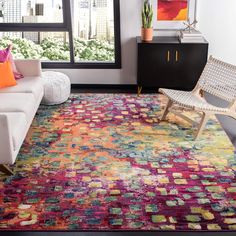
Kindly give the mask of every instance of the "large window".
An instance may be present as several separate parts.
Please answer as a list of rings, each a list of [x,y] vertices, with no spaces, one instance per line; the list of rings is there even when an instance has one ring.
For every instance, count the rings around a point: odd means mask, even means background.
[[[49,68],[120,68],[121,64],[120,45],[120,33],[119,0],[0,0],[0,48],[6,47],[9,43],[13,43],[13,53],[16,58],[34,58],[41,59],[44,67]]]

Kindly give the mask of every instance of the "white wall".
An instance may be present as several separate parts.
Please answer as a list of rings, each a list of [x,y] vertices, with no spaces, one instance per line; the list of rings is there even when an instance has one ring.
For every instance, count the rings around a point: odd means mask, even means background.
[[[121,33],[122,55],[122,70],[116,69],[81,69],[59,70],[69,75],[73,84],[136,84],[136,48],[135,37],[140,34],[141,21],[140,16],[142,1],[140,0],[120,0],[121,22]],[[236,0],[198,0],[198,8],[197,10],[199,23],[198,27],[203,33],[206,38],[209,42],[209,54],[230,63],[236,64]]]
[[[66,73],[70,77],[73,84],[136,84],[136,48],[135,37],[140,35],[140,31],[141,23],[140,15],[142,0],[120,0],[121,24],[121,33],[122,55],[122,69],[98,69],[80,69],[62,70],[58,70]]]
[[[209,42],[209,55],[213,55],[215,57],[236,65],[236,0],[198,0],[198,20],[199,22],[198,27],[203,34]]]

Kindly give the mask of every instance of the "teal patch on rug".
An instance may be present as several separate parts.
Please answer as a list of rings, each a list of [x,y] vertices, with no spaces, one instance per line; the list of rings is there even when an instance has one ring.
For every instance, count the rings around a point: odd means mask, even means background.
[[[0,190],[0,230],[7,230],[160,230],[236,230],[236,186],[234,149],[228,138],[216,120],[211,120],[199,140],[194,142],[192,138],[194,131],[190,125],[172,114],[168,115],[168,122],[157,123],[166,100],[161,95],[143,95],[139,96],[126,94],[79,94],[71,96],[67,103],[59,106],[41,106],[21,150],[14,168],[15,175],[8,177],[1,175]],[[189,115],[195,118],[194,114]]]

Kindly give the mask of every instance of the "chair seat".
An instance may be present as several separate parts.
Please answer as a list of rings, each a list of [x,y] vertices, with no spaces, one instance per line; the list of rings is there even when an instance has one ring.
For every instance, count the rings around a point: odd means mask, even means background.
[[[226,115],[236,119],[236,114],[235,110],[236,106],[236,89],[235,85],[236,75],[236,66],[232,65],[216,59],[212,57],[210,57],[202,73],[200,78],[193,91],[189,92],[177,90],[167,89],[160,88],[159,91],[168,97],[168,101],[165,107],[162,115],[160,121],[164,121],[169,112],[173,111],[172,112],[189,122],[196,123],[195,121],[190,119],[180,112],[174,110],[180,108],[185,108],[189,110],[197,111],[201,116],[201,120],[199,124],[195,139],[196,140],[200,135],[211,116],[217,114]],[[228,102],[228,107],[218,107],[211,104],[206,101],[201,95],[201,91],[204,91],[214,96],[222,99]],[[176,106],[180,106],[174,108],[171,106]]]
[[[193,92],[179,91],[181,90],[164,89],[162,88],[158,90],[165,95],[172,101],[176,104],[180,105],[180,106],[196,110],[200,111],[204,111],[223,112],[228,112],[229,110],[228,108],[224,108],[215,106],[210,104],[206,101],[194,95]]]

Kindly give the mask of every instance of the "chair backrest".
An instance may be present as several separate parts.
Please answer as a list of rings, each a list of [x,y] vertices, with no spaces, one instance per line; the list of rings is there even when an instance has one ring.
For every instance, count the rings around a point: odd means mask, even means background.
[[[229,102],[234,102],[236,99],[236,66],[226,63],[214,58],[211,56],[208,61],[199,80],[198,85],[202,90],[221,98]]]

